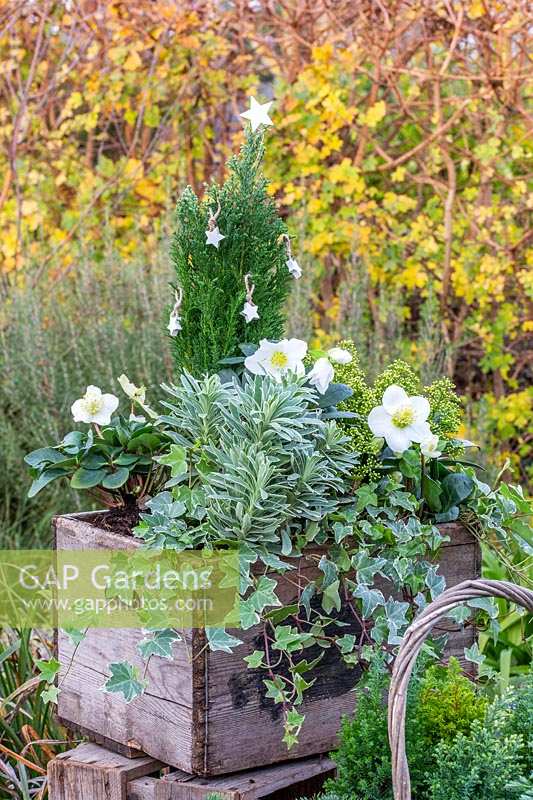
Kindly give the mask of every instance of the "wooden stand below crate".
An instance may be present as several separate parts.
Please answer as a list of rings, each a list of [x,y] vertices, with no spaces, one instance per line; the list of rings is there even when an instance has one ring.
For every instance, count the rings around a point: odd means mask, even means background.
[[[320,791],[326,779],[335,776],[335,764],[324,755],[212,778],[199,777],[180,771],[171,770],[149,756],[130,759],[91,743],[86,743],[69,752],[62,754],[49,763],[48,770],[50,800],[202,800],[215,793],[228,800],[293,800],[298,797],[310,797]]]

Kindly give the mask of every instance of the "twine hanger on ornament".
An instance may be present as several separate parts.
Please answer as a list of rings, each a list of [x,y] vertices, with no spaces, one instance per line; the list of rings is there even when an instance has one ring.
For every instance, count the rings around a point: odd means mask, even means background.
[[[181,318],[179,313],[183,298],[183,291],[180,286],[175,292],[175,303],[170,315],[168,327],[169,332],[172,337],[176,336],[178,332],[182,330],[181,322]]]
[[[217,227],[216,223],[221,212],[221,206],[220,201],[217,201],[217,209],[215,213],[211,208],[209,209],[210,215],[208,221],[208,230],[213,231]]]
[[[251,274],[247,274],[244,276],[244,280],[246,291],[246,301],[253,304],[253,293],[255,289],[255,284],[250,284]]]
[[[253,295],[255,288],[255,284],[251,283],[251,274],[245,274],[244,279],[246,294],[246,300],[241,313],[245,318],[246,323],[249,323],[254,320],[260,318],[258,308],[253,301]]]
[[[292,255],[291,245],[290,238],[287,233],[282,234],[282,239],[285,243],[287,259],[286,260],[286,265],[289,272],[295,279],[299,279],[302,274],[302,269],[296,259]]]

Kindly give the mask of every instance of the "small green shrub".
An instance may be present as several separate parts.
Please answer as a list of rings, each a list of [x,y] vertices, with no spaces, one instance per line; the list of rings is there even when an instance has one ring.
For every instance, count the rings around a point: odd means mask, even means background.
[[[422,680],[418,697],[417,714],[424,728],[425,739],[430,747],[441,741],[450,741],[460,733],[467,735],[475,720],[484,720],[488,701],[476,689],[475,685],[463,675],[458,660],[452,657],[447,668],[435,664],[428,668]]]
[[[452,742],[441,742],[435,749],[435,766],[430,785],[430,800],[508,800],[519,797],[519,791],[509,790],[508,785],[523,771],[523,763],[520,757],[523,747],[523,738],[517,734],[506,735],[504,716],[496,715],[488,726],[475,719],[469,736],[460,733]]]
[[[424,800],[429,797],[429,780],[437,765],[436,743],[453,741],[458,734],[468,734],[474,723],[484,719],[487,703],[470,680],[462,675],[459,662],[452,658],[448,666],[431,665],[423,674],[414,675],[410,683],[406,727],[406,744],[410,770],[413,796],[417,800]],[[391,762],[387,730],[387,714],[386,695],[389,679],[380,662],[372,662],[364,687],[357,691],[357,711],[353,718],[343,720],[340,748],[334,756],[338,769],[338,779],[327,784],[326,791],[357,800],[392,800]]]
[[[353,718],[345,718],[341,728],[339,749],[333,756],[337,764],[338,778],[326,784],[326,792],[331,795],[360,800],[392,800],[391,762],[387,730],[387,693],[389,678],[381,662],[376,659],[371,665],[364,686],[357,690],[357,710]],[[426,768],[426,754],[417,719],[409,712],[406,727],[406,739],[412,778],[413,788],[419,787]],[[408,706],[410,710],[416,702],[418,683],[413,679],[409,691]]]

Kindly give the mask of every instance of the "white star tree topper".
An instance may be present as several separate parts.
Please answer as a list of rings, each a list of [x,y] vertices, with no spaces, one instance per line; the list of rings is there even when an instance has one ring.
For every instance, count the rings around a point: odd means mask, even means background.
[[[274,125],[268,114],[269,109],[273,102],[273,100],[263,104],[258,103],[255,97],[250,97],[250,109],[240,114],[240,116],[250,121],[251,124],[252,132],[255,132],[260,125],[269,126]]]

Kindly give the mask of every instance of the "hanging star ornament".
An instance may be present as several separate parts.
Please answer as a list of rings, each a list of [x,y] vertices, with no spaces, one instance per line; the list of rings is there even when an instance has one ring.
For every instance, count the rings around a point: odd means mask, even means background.
[[[252,130],[254,133],[260,125],[269,126],[274,124],[268,114],[268,111],[273,101],[262,104],[258,103],[254,97],[250,97],[250,109],[240,114],[240,116],[250,121]]]
[[[260,318],[259,316],[258,307],[250,301],[246,301],[242,310],[241,313],[245,318],[246,323],[249,323],[254,320]]]
[[[214,246],[218,249],[220,241],[226,237],[220,233],[218,226],[216,226],[211,230],[209,229],[205,231],[206,235],[206,244],[210,244]]]

